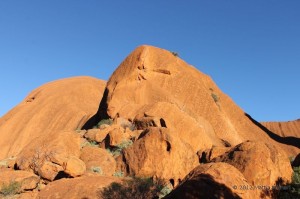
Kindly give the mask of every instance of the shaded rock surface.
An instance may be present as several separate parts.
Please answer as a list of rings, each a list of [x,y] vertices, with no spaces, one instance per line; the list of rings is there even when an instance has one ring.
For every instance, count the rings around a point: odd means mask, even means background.
[[[207,164],[202,164],[197,167],[190,172],[183,180],[178,187],[175,188],[170,194],[165,197],[167,199],[189,199],[208,198],[212,198],[216,199],[221,198],[232,198],[239,199],[241,198],[246,199],[259,198],[259,193],[255,190],[251,190],[242,189],[241,186],[249,187],[249,184],[242,174],[234,167],[228,164],[224,163],[209,163]]]
[[[49,183],[45,188],[40,191],[37,197],[37,198],[42,199],[57,199],[66,198],[70,199],[87,198],[98,198],[98,193],[101,189],[101,188],[105,187],[109,185],[113,182],[120,182],[119,178],[99,176],[82,176],[84,177],[80,177],[71,179],[63,179]]]

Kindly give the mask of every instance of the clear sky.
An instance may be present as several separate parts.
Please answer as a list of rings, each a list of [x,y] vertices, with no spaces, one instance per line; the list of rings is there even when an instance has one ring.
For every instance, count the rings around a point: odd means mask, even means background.
[[[177,1],[171,0],[153,0],[149,1],[133,0],[116,0],[112,1],[96,0],[0,0],[0,117],[26,97],[29,92],[47,82],[66,77],[85,75],[107,80],[112,73],[124,58],[136,47],[143,44],[148,44],[178,52],[181,58],[193,65],[203,72],[210,75],[221,89],[227,94],[246,112],[259,121],[286,121],[300,118],[300,14],[300,0],[294,0],[192,0]]]

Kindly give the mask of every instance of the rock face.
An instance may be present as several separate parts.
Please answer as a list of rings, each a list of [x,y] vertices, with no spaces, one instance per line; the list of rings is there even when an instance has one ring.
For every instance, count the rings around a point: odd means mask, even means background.
[[[246,178],[250,185],[263,185],[272,187],[281,177],[285,182],[290,181],[293,172],[289,161],[286,155],[284,154],[274,146],[268,143],[248,141],[238,145],[227,152],[223,155],[214,159],[213,162],[225,162],[232,165],[240,171]]]
[[[262,126],[263,125],[271,131],[282,137],[287,137],[291,136],[300,138],[300,119],[297,120],[285,122],[261,122]],[[300,146],[300,143],[299,144]]]
[[[38,88],[29,94],[20,104],[10,111],[0,119],[0,144],[1,148],[0,153],[0,160],[8,157],[17,155],[22,149],[34,139],[42,135],[46,135],[51,132],[64,130],[69,131],[77,128],[81,128],[84,123],[93,115],[94,115],[99,105],[99,96],[101,97],[105,86],[105,82],[91,77],[74,77],[48,83]]]
[[[266,128],[266,130],[272,139],[276,140],[277,142],[289,145],[294,147],[290,147],[288,153],[289,156],[292,157],[296,156],[299,152],[300,146],[300,119],[297,119],[299,120],[284,122],[262,122],[262,128]]]
[[[247,140],[258,140],[276,143],[261,129],[251,121],[241,109],[226,95],[219,89],[209,76],[205,75],[170,52],[165,50],[150,46],[141,46],[134,50],[121,64],[109,79],[98,113],[99,118],[115,118],[122,117],[132,121],[136,120],[137,124],[143,128],[149,124],[149,120],[156,118],[160,119],[166,127],[177,133],[180,138],[191,146],[194,152],[211,148],[213,146],[224,146],[224,142],[228,143],[233,146]],[[154,120],[153,125],[162,125],[158,120]],[[289,152],[289,146],[284,145],[286,151]],[[141,125],[141,121],[144,121],[144,125]]]
[[[241,173],[234,167],[228,164],[224,163],[209,163],[200,165],[191,171],[183,180],[178,187],[165,197],[167,199],[179,199],[183,198],[187,199],[210,198],[232,198],[239,199],[241,198],[246,199],[259,198],[257,190],[249,190],[241,188],[243,187],[251,187],[247,181]]]

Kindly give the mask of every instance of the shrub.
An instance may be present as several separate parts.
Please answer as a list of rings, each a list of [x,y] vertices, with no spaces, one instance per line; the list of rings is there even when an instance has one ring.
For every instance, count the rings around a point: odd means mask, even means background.
[[[121,154],[122,150],[132,145],[134,143],[130,140],[126,140],[128,141],[124,141],[115,147],[111,149],[108,149],[106,150],[114,156],[117,156]]]
[[[179,54],[176,52],[172,52],[174,51],[170,52],[176,57],[179,57]]]
[[[97,173],[101,175],[103,175],[103,172],[101,167],[91,167],[91,171],[95,173]]]
[[[21,183],[19,182],[13,181],[8,184],[7,185],[3,185],[0,191],[1,194],[5,196],[12,195],[14,195],[20,193],[21,185]]]
[[[116,171],[113,175],[113,176],[118,177],[124,177],[124,173],[121,171]]]
[[[299,198],[300,198],[300,167],[293,167],[294,172],[293,175],[292,182],[289,184],[284,183],[283,181],[279,179],[276,183],[276,187],[270,191],[265,191],[265,193],[261,194],[264,196],[268,196],[272,198],[282,199]]]
[[[100,121],[99,122],[97,125],[98,129],[101,125],[105,124],[110,125],[114,122],[113,121],[112,119],[103,119]]]
[[[164,184],[162,180],[157,180],[159,181],[155,182],[150,178],[135,178],[128,180],[124,180],[123,183],[117,183],[115,182],[110,185],[99,192],[99,198],[108,199],[123,199],[127,198],[134,199],[149,199],[158,198],[160,193],[164,186]]]
[[[211,95],[215,103],[217,103],[219,100],[219,96],[217,94],[213,93]]]

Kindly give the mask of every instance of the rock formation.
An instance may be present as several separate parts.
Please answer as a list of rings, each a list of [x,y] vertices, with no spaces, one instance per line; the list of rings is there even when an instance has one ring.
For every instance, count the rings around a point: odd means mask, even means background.
[[[185,62],[169,51],[150,46],[141,46],[134,50],[121,64],[112,75],[107,83],[103,81],[88,77],[69,78],[49,83],[35,90],[20,104],[0,119],[0,176],[17,176],[21,173],[35,180],[28,189],[21,189],[19,197],[28,198],[97,198],[100,190],[113,182],[120,182],[132,177],[147,177],[164,180],[174,190],[166,198],[195,198],[202,197],[259,198],[262,190],[249,191],[234,187],[239,186],[274,185],[277,179],[283,179],[286,183],[291,180],[292,171],[288,156],[298,154],[299,150],[296,137],[292,137],[292,142],[286,142],[280,138],[288,134],[276,135],[248,115],[217,87],[211,78]],[[298,135],[291,131],[289,135]]]

